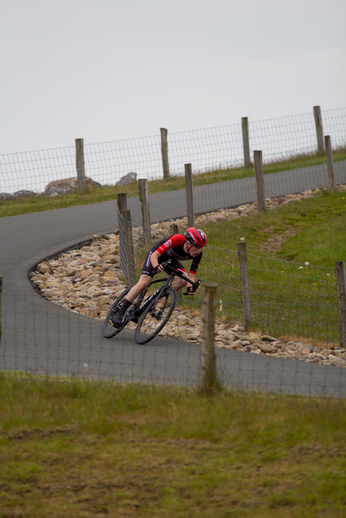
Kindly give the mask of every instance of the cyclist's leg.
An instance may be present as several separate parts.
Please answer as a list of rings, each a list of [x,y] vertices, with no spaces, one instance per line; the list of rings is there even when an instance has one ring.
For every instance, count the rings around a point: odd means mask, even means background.
[[[112,320],[113,324],[117,326],[121,325],[125,313],[139,294],[145,290],[152,282],[152,278],[148,275],[142,274],[138,282],[131,289],[126,296],[119,310]]]
[[[154,274],[154,269],[151,263],[151,256],[153,252],[153,248],[148,253],[143,265],[142,272],[141,276],[138,282],[133,287],[129,292],[125,298],[131,303],[137,298],[137,296],[147,288],[148,288],[152,281]]]
[[[185,280],[177,276],[174,276],[174,279],[171,285],[171,286],[175,291],[179,291],[185,287],[187,283]],[[169,266],[175,270],[180,270],[183,274],[187,276],[187,272],[185,268],[184,268],[179,260],[175,259],[173,259],[171,264]],[[168,270],[167,268],[167,273],[171,273]]]
[[[126,297],[127,300],[131,303],[136,299],[139,294],[149,287],[152,281],[152,277],[146,274],[142,274],[138,282],[132,288],[129,292]]]
[[[150,250],[144,263],[143,268],[142,274],[139,280],[131,289],[127,294],[121,307],[117,314],[113,317],[112,321],[115,326],[120,326],[126,311],[131,305],[140,293],[141,293],[148,288],[152,281],[152,278],[154,274],[154,269],[152,266],[150,258],[151,256],[152,250]]]

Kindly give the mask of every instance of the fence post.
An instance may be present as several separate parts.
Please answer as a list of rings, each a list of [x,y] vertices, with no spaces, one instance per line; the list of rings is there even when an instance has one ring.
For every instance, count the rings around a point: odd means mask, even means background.
[[[202,363],[201,361],[202,373],[201,388],[203,392],[210,392],[216,387],[217,381],[216,359],[214,341],[215,318],[217,295],[217,283],[205,282],[202,286],[202,298],[203,296],[202,309],[203,337],[202,346]]]
[[[118,193],[117,196],[117,201],[119,209],[120,214],[127,210],[127,194],[125,193]]]
[[[84,143],[83,139],[75,139],[76,157],[76,165],[78,181],[78,188],[80,193],[84,193],[86,189],[85,171],[84,156]]]
[[[257,190],[257,195],[258,211],[260,212],[266,209],[265,199],[265,187],[263,169],[262,151],[254,151],[254,163],[256,180]]]
[[[241,242],[237,244],[238,257],[240,265],[241,284],[242,304],[242,308],[243,318],[246,328],[251,322],[251,312],[250,291],[250,287],[248,267],[247,246],[247,242]]]
[[[324,152],[323,137],[323,128],[322,121],[321,110],[320,106],[314,106],[313,108],[315,121],[316,133],[317,138],[318,154],[323,154]]]
[[[141,204],[142,213],[143,227],[143,233],[146,245],[151,241],[151,224],[150,213],[149,194],[148,183],[147,179],[139,179],[139,196]]]
[[[185,164],[185,179],[186,193],[187,207],[187,211],[188,227],[194,227],[195,223],[194,205],[193,192],[193,187],[192,168],[191,164]]]
[[[336,191],[335,190],[335,183],[334,174],[333,159],[332,150],[331,139],[329,135],[325,135],[325,143],[326,155],[328,171],[329,183],[329,190],[332,192]]]
[[[132,232],[131,214],[130,210],[126,210],[122,212],[125,242],[127,268],[129,284],[132,284],[136,282],[135,269],[135,262],[133,241]]]
[[[171,225],[171,232],[174,234],[178,234],[179,232],[179,228],[177,224],[173,223]]]
[[[248,167],[247,168],[251,167],[250,152],[249,139],[248,122],[248,118],[243,116],[242,121],[242,132],[243,142],[244,162],[244,167]]]
[[[2,329],[1,316],[2,310],[1,312],[2,302],[1,304],[2,298],[2,276],[0,276],[0,339],[1,341]]]
[[[169,167],[168,154],[168,142],[167,138],[168,130],[164,128],[160,128],[161,136],[161,149],[163,168],[164,179],[166,179],[170,177]]]
[[[170,229],[173,235],[175,234],[179,234],[179,228],[177,224],[176,223],[172,223]],[[180,291],[177,291],[177,304],[178,306],[181,305],[182,299],[182,290],[178,290]]]
[[[340,346],[346,348],[346,284],[345,265],[345,261],[335,261],[338,298],[339,317],[340,325]]]

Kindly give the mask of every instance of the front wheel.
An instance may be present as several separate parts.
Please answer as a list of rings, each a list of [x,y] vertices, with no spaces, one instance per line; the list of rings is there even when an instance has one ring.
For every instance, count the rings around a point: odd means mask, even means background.
[[[136,328],[135,335],[135,339],[138,344],[145,344],[154,338],[162,329],[170,318],[176,304],[176,297],[177,299],[176,291],[172,289],[167,289],[160,297],[153,308],[152,303],[146,308],[141,317]]]
[[[122,330],[124,326],[118,327],[120,328],[115,327],[112,323],[112,319],[116,314],[119,310],[122,303],[125,297],[134,285],[133,283],[132,285],[125,289],[112,305],[104,321],[102,329],[102,333],[105,338],[110,338],[116,335]]]

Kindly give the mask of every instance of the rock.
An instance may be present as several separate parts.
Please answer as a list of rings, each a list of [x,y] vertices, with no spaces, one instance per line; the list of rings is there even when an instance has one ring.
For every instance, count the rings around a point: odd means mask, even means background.
[[[188,325],[190,321],[190,320],[187,316],[183,315],[180,315],[177,320],[178,320],[178,324],[181,325]]]
[[[48,184],[47,185],[44,192],[44,195],[49,196],[55,196],[71,192],[74,192],[78,190],[78,177],[72,177],[64,179],[53,181]],[[102,187],[102,185],[88,177],[86,177],[85,180],[86,188],[88,189],[94,187]]]
[[[258,346],[263,353],[275,353],[277,350],[277,348],[272,346],[272,345],[265,343],[261,342],[263,343],[259,343]]]
[[[48,273],[53,274],[53,271],[49,264],[46,262],[42,262],[38,267],[38,272],[42,274],[44,274]]]
[[[74,276],[77,274],[77,269],[75,268],[71,268],[67,270],[66,275],[67,276],[73,277]],[[78,276],[79,278],[79,273]]]
[[[262,335],[261,338],[262,341],[273,342],[277,341],[276,340],[276,338],[274,338],[268,335]]]
[[[346,365],[346,361],[340,358],[338,358],[334,360],[330,360],[332,365],[334,366],[341,367],[345,367]]]
[[[26,190],[21,190],[14,193],[13,194],[13,199],[23,198],[24,197],[28,197],[37,196],[37,193],[36,193],[32,191]]]
[[[0,201],[6,201],[13,200],[15,199],[13,195],[8,193],[0,193]]]
[[[255,333],[252,332],[248,334],[248,338],[251,343],[253,343],[262,342],[261,338]]]
[[[115,278],[113,279],[117,278],[117,276],[115,272],[113,271],[107,270],[109,271],[105,271],[104,276],[102,277],[110,279]]]
[[[137,179],[137,173],[133,172],[131,172],[121,178],[116,184],[117,185],[126,185],[135,182]]]
[[[88,277],[93,274],[93,270],[87,269],[89,270],[83,270],[80,274],[80,279],[84,280]]]

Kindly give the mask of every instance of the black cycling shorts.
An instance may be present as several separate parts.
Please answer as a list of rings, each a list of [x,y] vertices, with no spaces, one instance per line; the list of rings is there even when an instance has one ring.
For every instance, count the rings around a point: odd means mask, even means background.
[[[150,250],[145,260],[143,267],[142,274],[148,275],[153,278],[154,274],[155,274],[154,269],[151,262],[151,256],[154,250]],[[178,269],[186,275],[187,273],[186,269],[184,268],[179,260],[175,259],[171,259],[170,267],[176,270]],[[160,264],[166,260],[162,255],[158,260],[159,264]],[[172,273],[171,272],[168,268],[164,270],[168,274]]]

